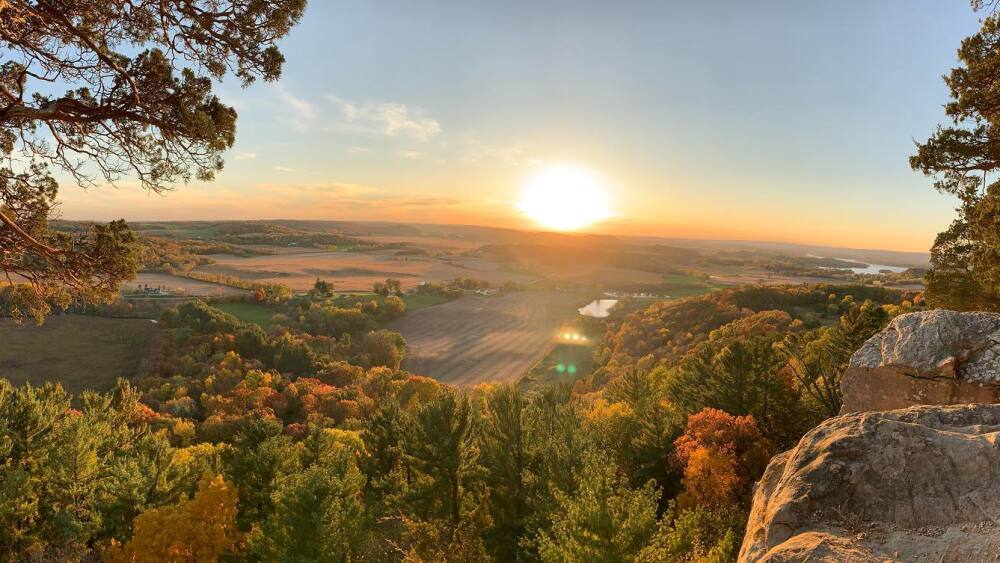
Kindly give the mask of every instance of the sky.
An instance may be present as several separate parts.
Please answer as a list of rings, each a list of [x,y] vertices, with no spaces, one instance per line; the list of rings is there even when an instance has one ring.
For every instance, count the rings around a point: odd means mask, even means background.
[[[149,220],[282,218],[405,221],[538,228],[517,209],[523,186],[533,175],[555,163],[571,163],[591,171],[606,188],[613,216],[589,229],[596,232],[722,239],[769,240],[861,248],[925,251],[953,218],[955,202],[932,189],[930,180],[909,169],[907,158],[942,119],[948,92],[940,77],[956,64],[958,42],[978,28],[978,19],[965,2],[932,0],[820,1],[532,1],[480,2],[385,0],[312,0],[302,21],[280,45],[287,59],[281,81],[242,88],[232,79],[217,86],[221,97],[239,110],[237,142],[215,182],[181,185],[165,195],[148,194],[126,180],[115,189],[62,186],[63,218]]]

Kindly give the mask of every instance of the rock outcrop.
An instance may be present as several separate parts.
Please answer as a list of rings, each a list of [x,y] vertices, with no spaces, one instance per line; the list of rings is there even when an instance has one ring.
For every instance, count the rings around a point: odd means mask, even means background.
[[[853,412],[888,410],[923,404],[945,405],[975,403],[1000,403],[1000,314],[981,312],[962,313],[944,310],[933,310],[902,315],[894,319],[884,330],[867,341],[852,357],[841,384],[843,403],[841,414]]]
[[[751,562],[936,561],[1000,561],[1000,405],[966,405],[962,406],[919,406],[894,411],[853,413],[831,418],[805,435],[794,449],[773,458],[756,490],[739,561]],[[906,346],[903,338],[885,339],[882,358],[917,357],[892,354],[918,354],[919,346]],[[928,363],[919,365],[932,371],[941,357],[928,347],[922,356]],[[942,332],[940,342],[952,342],[951,337]]]

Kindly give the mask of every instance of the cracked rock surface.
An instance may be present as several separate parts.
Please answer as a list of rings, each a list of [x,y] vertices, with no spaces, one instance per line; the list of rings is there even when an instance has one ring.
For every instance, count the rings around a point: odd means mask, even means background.
[[[841,413],[895,409],[920,404],[1000,403],[1000,314],[983,312],[963,313],[945,310],[932,310],[902,315],[892,320],[885,329],[868,340],[853,356],[841,383],[843,402]]]
[[[794,449],[773,458],[757,488],[739,560],[747,562],[836,561],[920,561],[937,562],[1000,561],[1000,405],[967,405],[959,406],[919,406],[884,412],[852,413],[829,419],[805,435]]]

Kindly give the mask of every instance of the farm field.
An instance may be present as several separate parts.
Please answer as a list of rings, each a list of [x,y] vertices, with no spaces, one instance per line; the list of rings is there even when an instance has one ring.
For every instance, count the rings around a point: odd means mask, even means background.
[[[459,277],[488,281],[495,285],[507,280],[526,282],[535,279],[526,275],[502,271],[498,265],[491,261],[455,255],[446,259],[430,257],[397,255],[398,250],[352,251],[353,252],[274,247],[272,255],[242,257],[226,254],[209,255],[215,263],[199,267],[201,271],[238,277],[246,280],[284,284],[294,291],[309,290],[318,277],[333,283],[337,290],[354,291],[370,290],[374,282],[390,277],[399,279],[404,288],[414,287],[422,281],[440,283]]]
[[[103,391],[111,388],[118,377],[131,378],[139,373],[149,351],[150,339],[155,337],[158,325],[145,319],[124,319],[77,315],[50,316],[41,327],[29,322],[18,326],[8,319],[0,319],[0,376],[16,384],[28,382],[39,385],[47,381],[60,382],[67,391],[77,394],[86,389]]]
[[[126,291],[135,290],[145,285],[153,287],[164,287],[173,293],[181,293],[191,296],[211,296],[232,295],[245,293],[245,290],[203,281],[161,273],[145,272],[137,274],[136,279],[122,284],[122,289]]]
[[[411,372],[454,384],[474,384],[493,381],[515,381],[542,358],[553,342],[558,329],[565,321],[574,317],[583,300],[577,294],[529,291],[513,293],[500,297],[471,296],[447,303],[410,312],[401,319],[388,325],[389,329],[400,332],[407,341],[407,352],[402,367]]]

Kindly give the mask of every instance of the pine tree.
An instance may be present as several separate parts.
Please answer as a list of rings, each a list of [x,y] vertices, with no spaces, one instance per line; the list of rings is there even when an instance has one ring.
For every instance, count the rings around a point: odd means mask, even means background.
[[[274,510],[252,536],[250,550],[263,561],[279,561],[287,563],[329,562],[338,563],[351,560],[360,550],[368,524],[361,500],[361,491],[364,479],[353,460],[353,452],[343,450],[336,460],[327,460],[322,464],[313,465],[300,472],[284,475],[279,479],[272,497]]]
[[[542,561],[565,563],[591,563],[636,561],[641,550],[648,544],[656,529],[656,508],[659,495],[651,482],[638,489],[630,489],[625,479],[618,474],[611,460],[603,453],[592,451],[585,456],[583,467],[578,476],[579,486],[575,495],[557,494],[559,508],[554,512],[552,528],[539,534],[539,551]]]
[[[524,418],[526,402],[514,386],[509,384],[496,387],[487,397],[480,440],[486,479],[490,496],[488,501],[492,524],[486,535],[487,546],[497,559],[503,561],[515,561],[523,559],[524,555],[518,541],[524,532],[529,509],[528,498],[531,493],[527,482],[529,467],[534,464],[529,451]]]
[[[419,407],[410,425],[404,446],[405,458],[416,474],[409,499],[419,515],[426,518],[441,518],[450,520],[453,526],[458,525],[462,518],[463,504],[473,485],[472,481],[478,469],[477,463],[479,453],[474,441],[474,432],[471,406],[468,398],[449,388],[445,388],[431,401]]]

